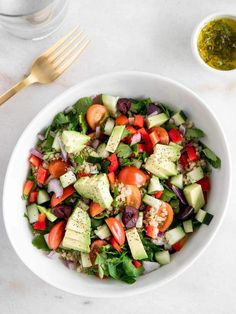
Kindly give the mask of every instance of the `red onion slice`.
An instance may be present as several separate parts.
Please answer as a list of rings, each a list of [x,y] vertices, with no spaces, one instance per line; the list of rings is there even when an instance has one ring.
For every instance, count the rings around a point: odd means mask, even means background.
[[[64,109],[64,113],[69,113],[73,108],[73,106],[68,106]]]
[[[95,137],[98,138],[99,138],[101,134],[101,130],[100,126],[97,126],[95,132]]]
[[[172,184],[171,188],[176,195],[178,197],[182,204],[187,204],[185,197],[181,190],[173,185]]]
[[[99,143],[100,143],[98,139],[95,139],[91,142],[91,146],[95,149],[98,147]]]
[[[49,258],[52,258],[53,256],[56,252],[53,250],[51,251],[47,254],[48,259]]]
[[[137,133],[133,135],[131,141],[131,145],[130,143],[131,146],[136,144],[141,141],[141,134],[139,133]]]
[[[62,157],[64,160],[65,161],[67,161],[68,157],[68,155],[66,151],[65,152],[64,143],[63,145],[62,141],[60,137],[58,137],[58,141],[60,146]]]
[[[31,154],[41,159],[43,159],[44,155],[38,150],[36,148],[32,148],[30,151]]]
[[[39,133],[38,135],[37,133],[37,138],[41,141],[43,141],[45,138],[43,134]]]
[[[160,264],[156,262],[144,261],[143,261],[142,265],[143,265],[145,272],[144,270],[144,274],[146,274],[156,270],[159,268],[160,268]]]
[[[179,130],[180,133],[183,137],[185,135],[186,129],[183,125],[180,125]]]
[[[51,193],[49,192],[54,192],[57,198],[62,196],[63,192],[63,189],[61,185],[59,180],[57,179],[53,179],[49,181],[48,186],[48,192]]]

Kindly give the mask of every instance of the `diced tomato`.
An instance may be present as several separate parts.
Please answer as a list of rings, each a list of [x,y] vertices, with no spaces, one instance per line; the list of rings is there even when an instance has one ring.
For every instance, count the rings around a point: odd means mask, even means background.
[[[209,177],[206,177],[202,179],[196,182],[201,185],[203,191],[206,192],[210,191],[211,186],[210,183]]]
[[[185,236],[185,237],[173,245],[172,244],[172,249],[173,247],[175,251],[180,251],[185,244],[187,240],[187,236]]]
[[[78,173],[78,177],[85,177],[93,175],[90,173],[85,173],[81,172],[83,173]]]
[[[54,207],[63,201],[70,196],[76,191],[73,186],[70,186],[66,187],[63,191],[63,192],[62,196],[57,198],[55,194],[55,192],[53,195],[51,199],[51,207]]]
[[[30,163],[36,168],[37,168],[42,164],[42,160],[39,158],[33,155],[31,155],[29,159]]]
[[[122,252],[122,250],[120,246],[117,241],[116,241],[114,237],[112,237],[110,241],[112,246],[114,246],[112,247],[120,253]]]
[[[61,221],[52,227],[52,228],[49,233],[48,240],[49,247],[53,250],[56,250],[62,241],[64,236],[65,231],[65,227],[66,223],[65,221]]]
[[[146,235],[152,238],[156,238],[157,234],[156,229],[154,226],[150,225],[146,225]]]
[[[198,160],[198,157],[195,147],[191,146],[187,146],[186,149],[186,153],[187,151],[188,158],[190,161],[194,161]]]
[[[182,167],[185,168],[188,166],[188,158],[186,153],[183,153],[180,157],[179,161]]]
[[[44,168],[41,165],[38,169],[36,177],[37,182],[40,184],[44,184],[47,178],[48,174],[48,170]]]
[[[98,203],[92,202],[90,205],[89,210],[90,216],[93,217],[94,217],[99,214],[105,210],[105,208],[102,208]]]
[[[58,178],[63,175],[67,172],[67,168],[68,168],[70,164],[69,163],[59,159],[60,160],[54,160],[50,162],[48,169],[50,174],[56,178]]]
[[[117,219],[113,217],[109,217],[111,218],[107,218],[105,221],[118,244],[122,246],[125,242],[125,233],[123,225],[120,220]]]
[[[124,125],[128,124],[129,120],[128,119],[125,115],[121,115],[117,117],[115,123],[117,125]]]
[[[168,133],[164,128],[160,127],[154,127],[149,130],[149,133],[152,133],[154,131],[158,134],[159,138],[159,143],[162,144],[168,145],[169,143],[169,137]]]
[[[24,197],[28,197],[30,193],[34,186],[34,182],[30,180],[27,180],[24,185],[23,189],[23,193]]]
[[[137,115],[134,120],[134,125],[138,127],[143,128],[144,124],[144,117],[141,115]]]
[[[142,139],[146,142],[150,141],[150,138],[148,133],[145,128],[141,128],[136,131],[141,134]]]
[[[126,125],[126,129],[131,133],[129,134],[133,135],[137,132],[135,128],[129,125],[127,127]]]
[[[46,214],[44,213],[40,213],[38,216],[38,220],[37,222],[33,224],[33,229],[38,230],[45,230],[46,228]]]
[[[29,200],[28,200],[30,204],[38,202],[37,201],[38,192],[36,191],[34,191],[30,193]]]
[[[118,159],[115,153],[114,153],[108,157],[107,156],[107,160],[111,161],[110,162],[110,164],[108,170],[110,172],[115,172],[118,168],[119,164]]]
[[[92,264],[94,265],[96,260],[97,254],[100,252],[101,248],[102,247],[107,245],[108,243],[104,240],[95,240],[91,245],[91,249],[89,254],[90,258]]]
[[[160,138],[157,132],[155,131],[154,131],[149,134],[150,138],[151,141],[153,146],[155,146],[160,140]]]
[[[132,262],[135,267],[137,268],[141,268],[142,267],[142,263],[137,260],[133,260]]]
[[[155,193],[155,197],[159,199],[162,195],[163,193],[163,191],[159,191]]]
[[[144,144],[137,144],[137,147],[138,153],[141,153],[146,151],[146,145]]]
[[[116,179],[115,176],[114,172],[111,172],[107,174],[108,178],[109,181],[112,186],[114,184]]]
[[[174,143],[178,143],[182,141],[183,139],[183,137],[178,130],[174,129],[171,129],[168,133],[170,138]]]

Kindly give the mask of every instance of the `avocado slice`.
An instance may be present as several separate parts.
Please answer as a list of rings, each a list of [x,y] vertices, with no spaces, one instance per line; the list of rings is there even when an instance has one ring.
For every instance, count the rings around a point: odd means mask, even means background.
[[[126,230],[126,236],[131,252],[133,258],[139,260],[146,259],[148,256],[146,252],[137,230],[136,227],[133,227],[133,228]]]
[[[78,207],[77,206],[68,220],[66,227],[66,231],[62,242],[62,246],[66,248],[77,250],[83,252],[88,253],[90,249],[89,247],[91,242],[90,231],[91,233],[91,223],[90,218],[87,212],[86,212],[82,209]]]
[[[122,137],[123,132],[125,128],[125,126],[123,125],[119,126],[115,126],[112,131],[111,135],[108,140],[106,148],[106,151],[113,153],[115,152],[119,144]]]
[[[147,118],[146,123],[149,129],[153,127],[157,127],[163,124],[170,119],[169,118],[165,113],[161,113]]]
[[[72,153],[77,154],[86,146],[84,145],[90,141],[90,137],[79,132],[75,131],[72,131],[64,130],[61,137],[67,153]]]
[[[171,161],[167,159],[158,159],[153,153],[147,160],[144,166],[144,168],[161,179],[166,179],[170,176],[173,176],[178,174],[177,168],[175,164]]]
[[[82,196],[90,199],[97,203],[99,203],[101,207],[105,208],[109,208],[110,207],[113,200],[112,195],[111,197],[109,186],[109,182],[106,174],[98,174],[100,175],[95,175],[91,177],[87,177],[81,178],[74,184],[74,186],[77,192]]]
[[[160,159],[167,159],[174,162],[178,160],[180,157],[181,146],[166,145],[160,144],[156,144],[154,148],[154,155],[155,155]]]
[[[189,205],[193,207],[195,212],[196,212],[205,205],[205,201],[204,196],[201,185],[196,183],[193,183],[193,184],[186,186],[183,191],[187,201]]]

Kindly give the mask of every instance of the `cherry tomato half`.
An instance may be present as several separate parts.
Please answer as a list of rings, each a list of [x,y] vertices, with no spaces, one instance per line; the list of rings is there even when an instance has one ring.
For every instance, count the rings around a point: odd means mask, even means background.
[[[90,106],[87,111],[86,116],[87,121],[89,125],[92,130],[95,130],[98,125],[103,121],[106,116],[107,116],[108,112],[105,106],[99,104],[95,104],[91,106]]]
[[[104,240],[97,240],[93,241],[93,242],[91,246],[91,249],[89,254],[90,258],[92,264],[94,265],[96,260],[97,254],[99,253],[102,246],[106,246],[108,243]]]
[[[149,130],[150,134],[151,133],[155,131],[155,132],[157,135],[159,139],[159,143],[161,144],[165,144],[165,145],[169,144],[169,137],[168,133],[164,128],[160,127],[154,127]]]
[[[67,172],[67,169],[69,165],[69,163],[62,160],[55,160],[51,162],[50,161],[49,167],[48,169],[50,174],[56,178],[60,178],[59,177]]]
[[[126,166],[128,167],[124,167],[120,172],[118,176],[118,180],[123,183],[125,184],[132,185],[136,185],[139,187],[145,185],[145,184],[147,180],[147,175],[142,171],[136,167],[134,166]]]
[[[127,205],[134,207],[138,209],[141,205],[141,194],[139,188],[136,187],[138,186],[132,185],[126,185],[127,191],[128,189],[128,194],[126,199]]]
[[[115,239],[118,243],[118,244],[122,246],[125,242],[125,233],[124,228],[120,220],[117,219],[113,217],[110,217],[105,220],[109,228]]]

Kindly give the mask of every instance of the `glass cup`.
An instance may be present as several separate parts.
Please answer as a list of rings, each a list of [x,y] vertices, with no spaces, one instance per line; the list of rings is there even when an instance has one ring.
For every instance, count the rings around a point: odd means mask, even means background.
[[[0,1],[0,25],[7,31],[15,36],[25,39],[39,40],[45,38],[51,34],[60,26],[64,19],[67,11],[69,0],[9,0],[5,1]]]

